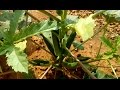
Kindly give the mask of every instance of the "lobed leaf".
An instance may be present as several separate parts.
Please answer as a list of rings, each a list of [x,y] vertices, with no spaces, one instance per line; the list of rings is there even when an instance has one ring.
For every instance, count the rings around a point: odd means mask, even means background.
[[[92,19],[92,15],[94,14],[90,15],[89,17],[85,18],[80,18],[76,24],[75,25],[75,30],[78,35],[81,36],[81,37],[83,40],[84,41],[92,37],[94,33],[93,28],[94,30],[95,25],[95,21]]]
[[[12,51],[7,53],[6,55],[7,59],[7,64],[12,67],[12,70],[13,68],[15,72],[23,72],[28,73],[28,66],[27,55],[19,50],[19,49],[14,47],[13,49],[12,47]]]
[[[20,32],[16,34],[15,34],[14,38],[14,42],[18,42],[23,40],[34,35],[42,33],[47,31],[56,30],[57,26],[57,22],[56,21],[52,21],[46,20],[44,21],[43,21],[39,23],[34,23],[27,27],[22,29],[21,31],[20,29]]]

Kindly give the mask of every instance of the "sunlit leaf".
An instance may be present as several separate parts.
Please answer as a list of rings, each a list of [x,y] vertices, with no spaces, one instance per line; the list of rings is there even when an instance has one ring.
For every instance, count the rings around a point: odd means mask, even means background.
[[[108,11],[104,12],[104,15],[108,16],[111,20],[112,21],[113,21],[115,20],[120,21],[120,10],[106,10]]]
[[[84,41],[92,37],[94,33],[94,31],[93,30],[96,25],[95,26],[95,21],[96,20],[92,19],[92,15],[94,14],[90,15],[89,17],[85,18],[80,18],[76,24],[75,25],[75,30],[79,36],[81,36],[83,41]]]
[[[99,70],[96,71],[97,77],[99,79],[101,79],[105,77],[105,73]]]
[[[16,44],[14,44],[15,46],[16,47],[20,49],[20,51],[23,51],[26,47],[27,40],[26,42],[26,40],[21,42],[20,42]]]
[[[74,41],[73,44],[74,47],[81,50],[84,50],[84,48],[80,42],[76,41]]]
[[[110,41],[110,40],[103,36],[104,37],[101,37],[102,42],[107,46],[112,49],[114,49],[113,46],[113,45]]]
[[[63,65],[68,68],[76,68],[78,64],[78,62],[70,62],[72,63],[68,62],[63,62]]]
[[[29,26],[26,27],[21,30],[20,31],[20,32],[14,35],[14,42],[18,42],[23,40],[34,35],[36,35],[47,31],[56,30],[57,28],[57,22],[56,21],[52,21],[46,20],[44,21],[43,21],[39,23],[34,23]]]
[[[24,53],[18,50],[20,49],[16,48],[13,48],[11,52],[9,52],[6,54],[7,60],[7,64],[12,67],[12,70],[13,68],[15,72],[23,72],[28,73],[28,66],[27,55]]]

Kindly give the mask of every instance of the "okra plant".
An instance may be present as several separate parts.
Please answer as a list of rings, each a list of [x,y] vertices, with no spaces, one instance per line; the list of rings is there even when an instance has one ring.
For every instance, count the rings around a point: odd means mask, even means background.
[[[94,79],[101,78],[105,78],[105,74],[101,73],[97,70],[94,74],[86,65],[87,61],[82,61],[82,57],[76,58],[72,53],[70,50],[72,43],[74,47],[78,49],[82,50],[84,49],[83,44],[93,37],[99,32],[103,30],[104,30],[104,33],[101,38],[102,42],[112,49],[100,57],[99,53],[97,59],[107,59],[109,63],[108,59],[114,57],[119,58],[119,55],[117,54],[116,53],[118,49],[120,44],[119,43],[120,41],[119,36],[116,40],[115,45],[112,44],[105,36],[106,28],[108,24],[114,21],[119,21],[119,10],[99,10],[85,18],[81,18],[77,16],[69,15],[67,13],[68,10],[56,10],[57,15],[59,16],[54,16],[46,11],[44,10],[38,10],[41,12],[49,16],[51,18],[39,22],[26,24],[24,21],[26,21],[27,16],[24,15],[27,14],[27,10],[15,10],[14,12],[10,12],[6,10],[2,10],[2,14],[0,16],[1,25],[0,28],[0,55],[6,55],[7,59],[7,64],[12,67],[12,69],[16,72],[21,72],[28,73],[28,67],[29,63],[33,64],[34,65],[41,65],[41,63],[50,63],[43,60],[34,60],[33,62],[29,62],[28,58],[27,60],[27,55],[24,51],[26,47],[26,40],[27,38],[35,35],[40,36],[42,36],[51,54],[54,58],[54,63],[51,63],[50,67],[52,68],[53,67],[63,69],[63,67],[70,68],[75,68],[78,66],[82,67],[82,68],[87,75],[87,77]],[[95,22],[95,18],[99,15],[104,15],[106,19],[107,23],[103,28],[100,28],[97,33],[94,33],[94,29],[96,25]],[[78,35],[82,38],[83,42],[84,43],[81,43],[75,40],[76,35]],[[111,67],[116,77],[118,78],[115,72],[111,64]]]

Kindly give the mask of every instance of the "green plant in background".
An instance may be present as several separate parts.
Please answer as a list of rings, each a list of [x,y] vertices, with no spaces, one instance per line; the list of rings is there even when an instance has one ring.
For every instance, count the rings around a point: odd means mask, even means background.
[[[25,24],[26,19],[25,15],[26,13],[28,14],[27,10],[15,10],[14,12],[10,12],[5,10],[3,10],[1,15],[0,16],[1,25],[0,28],[0,55],[6,55],[7,59],[7,64],[13,68],[15,72],[24,72],[29,74],[28,66],[29,62],[30,64],[39,66],[40,65],[51,65],[48,69],[48,71],[53,67],[57,69],[71,68],[75,68],[79,65],[89,77],[93,79],[100,78],[107,78],[107,76],[97,69],[94,73],[88,68],[89,64],[88,59],[92,59],[88,57],[81,56],[77,58],[73,55],[71,51],[69,50],[72,44],[76,48],[82,50],[84,50],[83,44],[96,35],[102,30],[104,30],[104,32],[101,38],[102,42],[110,48],[112,50],[105,53],[100,57],[99,52],[97,56],[95,61],[98,60],[102,59],[106,59],[109,63],[116,77],[117,78],[118,78],[113,67],[110,63],[108,59],[111,58],[115,57],[118,59],[120,54],[116,54],[120,44],[119,43],[120,41],[119,36],[116,40],[114,44],[113,44],[105,37],[106,29],[107,25],[111,22],[112,22],[113,18],[119,20],[119,10],[116,11],[118,12],[110,13],[114,11],[104,10],[100,10],[93,14],[85,18],[79,18],[78,16],[68,15],[67,14],[67,10],[56,10],[58,16],[54,16],[46,11],[44,10],[38,10],[41,12],[49,16],[50,18],[46,20],[35,23]],[[32,35],[42,36],[49,50],[50,51],[45,50],[48,52],[54,57],[54,63],[51,63],[48,61],[40,59],[39,60],[35,60],[28,62],[27,56],[25,52],[24,51],[26,47],[26,39],[29,37],[34,36]],[[107,24],[103,27],[99,29],[97,33],[94,33],[94,29],[96,25],[95,22],[94,18],[102,14],[106,17]],[[84,42],[82,43],[79,42],[75,40],[76,35],[82,36],[81,37]],[[100,47],[99,51],[100,49],[101,49],[101,45]]]

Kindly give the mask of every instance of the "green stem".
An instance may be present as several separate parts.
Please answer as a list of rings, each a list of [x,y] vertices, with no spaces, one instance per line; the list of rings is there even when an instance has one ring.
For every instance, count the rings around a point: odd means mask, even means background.
[[[104,60],[106,59],[91,59],[91,61],[83,61],[84,64],[89,63],[90,63],[98,61]]]
[[[97,54],[96,58],[100,57],[99,56],[102,45],[102,41],[100,44],[100,47]]]
[[[39,11],[50,17],[55,20],[59,22],[62,21],[60,19],[51,14],[44,10],[37,10]]]
[[[28,24],[28,13],[26,16],[26,27]],[[28,12],[28,10],[25,11]]]
[[[100,45],[96,58],[98,58],[98,56],[99,56],[102,45],[102,41],[100,44]],[[106,30],[106,28],[108,24],[104,27],[104,31],[102,36],[105,36]]]

